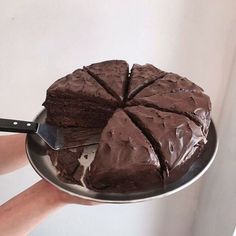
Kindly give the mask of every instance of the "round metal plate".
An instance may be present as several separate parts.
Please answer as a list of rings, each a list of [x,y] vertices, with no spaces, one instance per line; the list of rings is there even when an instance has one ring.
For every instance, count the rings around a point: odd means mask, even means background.
[[[169,184],[164,188],[156,188],[151,191],[147,192],[140,192],[128,194],[102,193],[95,192],[85,187],[80,186],[75,184],[68,184],[61,181],[57,176],[57,172],[55,168],[52,164],[49,157],[46,153],[46,147],[44,142],[36,135],[28,134],[26,141],[26,149],[29,160],[32,166],[39,175],[59,189],[68,193],[85,199],[89,199],[94,201],[108,203],[126,203],[137,202],[151,199],[156,198],[164,197],[171,194],[175,193],[180,190],[188,186],[202,176],[210,166],[215,158],[218,146],[218,141],[215,127],[213,122],[211,122],[208,137],[208,141],[206,145],[204,150],[197,160],[193,163],[187,172],[179,179],[173,183]],[[45,109],[36,117],[35,121],[39,123],[45,123],[46,114]],[[96,151],[97,145],[87,147],[85,150],[85,154],[93,155],[95,149]]]

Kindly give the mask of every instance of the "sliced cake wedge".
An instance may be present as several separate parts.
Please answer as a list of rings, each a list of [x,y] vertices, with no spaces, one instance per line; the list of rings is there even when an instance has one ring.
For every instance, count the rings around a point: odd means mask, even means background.
[[[126,92],[127,84],[127,79],[129,72],[129,66],[127,62],[123,60],[108,60],[110,61],[106,61],[92,64],[83,68],[98,81],[97,82],[101,84],[107,91],[109,93],[115,97],[118,101],[123,102],[124,97]]]
[[[190,159],[194,160],[194,156],[197,157],[200,151],[203,147],[206,142],[206,138],[202,132],[201,127],[197,125],[192,121],[184,115],[174,114],[173,113],[160,111],[155,109],[142,106],[135,106],[133,107],[125,108],[125,110],[130,117],[143,132],[152,144],[159,158],[161,158],[160,163],[165,165],[166,176],[173,176],[173,172],[178,172],[180,169],[183,170],[182,165],[186,171],[189,167],[188,162]]]
[[[139,129],[134,124],[123,110],[118,109],[109,121],[102,133],[100,143],[95,156],[94,160],[86,173],[85,178],[89,188],[99,191],[116,192],[116,193],[131,192],[149,190],[163,186],[163,182],[162,173],[159,160],[151,144]]]
[[[45,102],[42,104],[46,107],[47,113],[47,122],[56,125],[66,127],[80,126],[83,127],[103,127],[106,125],[107,121],[114,111],[119,104],[116,99],[112,96],[90,75],[84,70],[79,69],[74,72],[58,80],[50,86],[47,92],[47,96]]]

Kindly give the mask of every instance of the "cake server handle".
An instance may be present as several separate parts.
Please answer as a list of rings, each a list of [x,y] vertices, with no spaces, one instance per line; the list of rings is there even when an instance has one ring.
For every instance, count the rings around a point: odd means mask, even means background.
[[[0,131],[9,132],[26,133],[36,133],[38,128],[38,123],[27,121],[16,120],[10,119],[6,119],[0,118]]]

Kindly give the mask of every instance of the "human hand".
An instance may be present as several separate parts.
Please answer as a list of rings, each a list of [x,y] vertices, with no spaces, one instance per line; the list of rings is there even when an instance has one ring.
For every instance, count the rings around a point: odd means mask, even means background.
[[[98,203],[92,201],[73,196],[61,191],[55,187],[51,184],[44,180],[40,180],[40,181],[30,187],[24,191],[0,206],[0,229],[1,235],[28,235],[31,230],[38,224],[50,214],[57,209],[69,204],[94,205]],[[14,225],[14,227],[11,226]]]

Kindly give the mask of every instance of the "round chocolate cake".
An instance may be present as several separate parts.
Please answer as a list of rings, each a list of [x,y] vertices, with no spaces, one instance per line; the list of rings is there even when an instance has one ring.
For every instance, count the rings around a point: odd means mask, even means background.
[[[126,192],[147,191],[156,187],[163,187],[166,183],[175,181],[183,175],[199,155],[207,141],[207,136],[210,123],[210,115],[211,105],[209,97],[205,94],[201,88],[189,80],[176,74],[162,71],[150,64],[142,65],[134,64],[130,71],[127,62],[120,60],[111,60],[90,65],[76,71],[58,80],[49,87],[44,105],[47,111],[47,123],[62,127],[69,136],[76,135],[76,128],[81,127],[101,130],[101,137],[93,160],[89,166],[85,168],[80,160],[84,147],[79,147],[56,151],[49,149],[48,153],[53,164],[57,169],[60,177],[64,181],[77,184],[84,184],[91,190],[121,193]],[[81,135],[78,130],[77,135]]]

